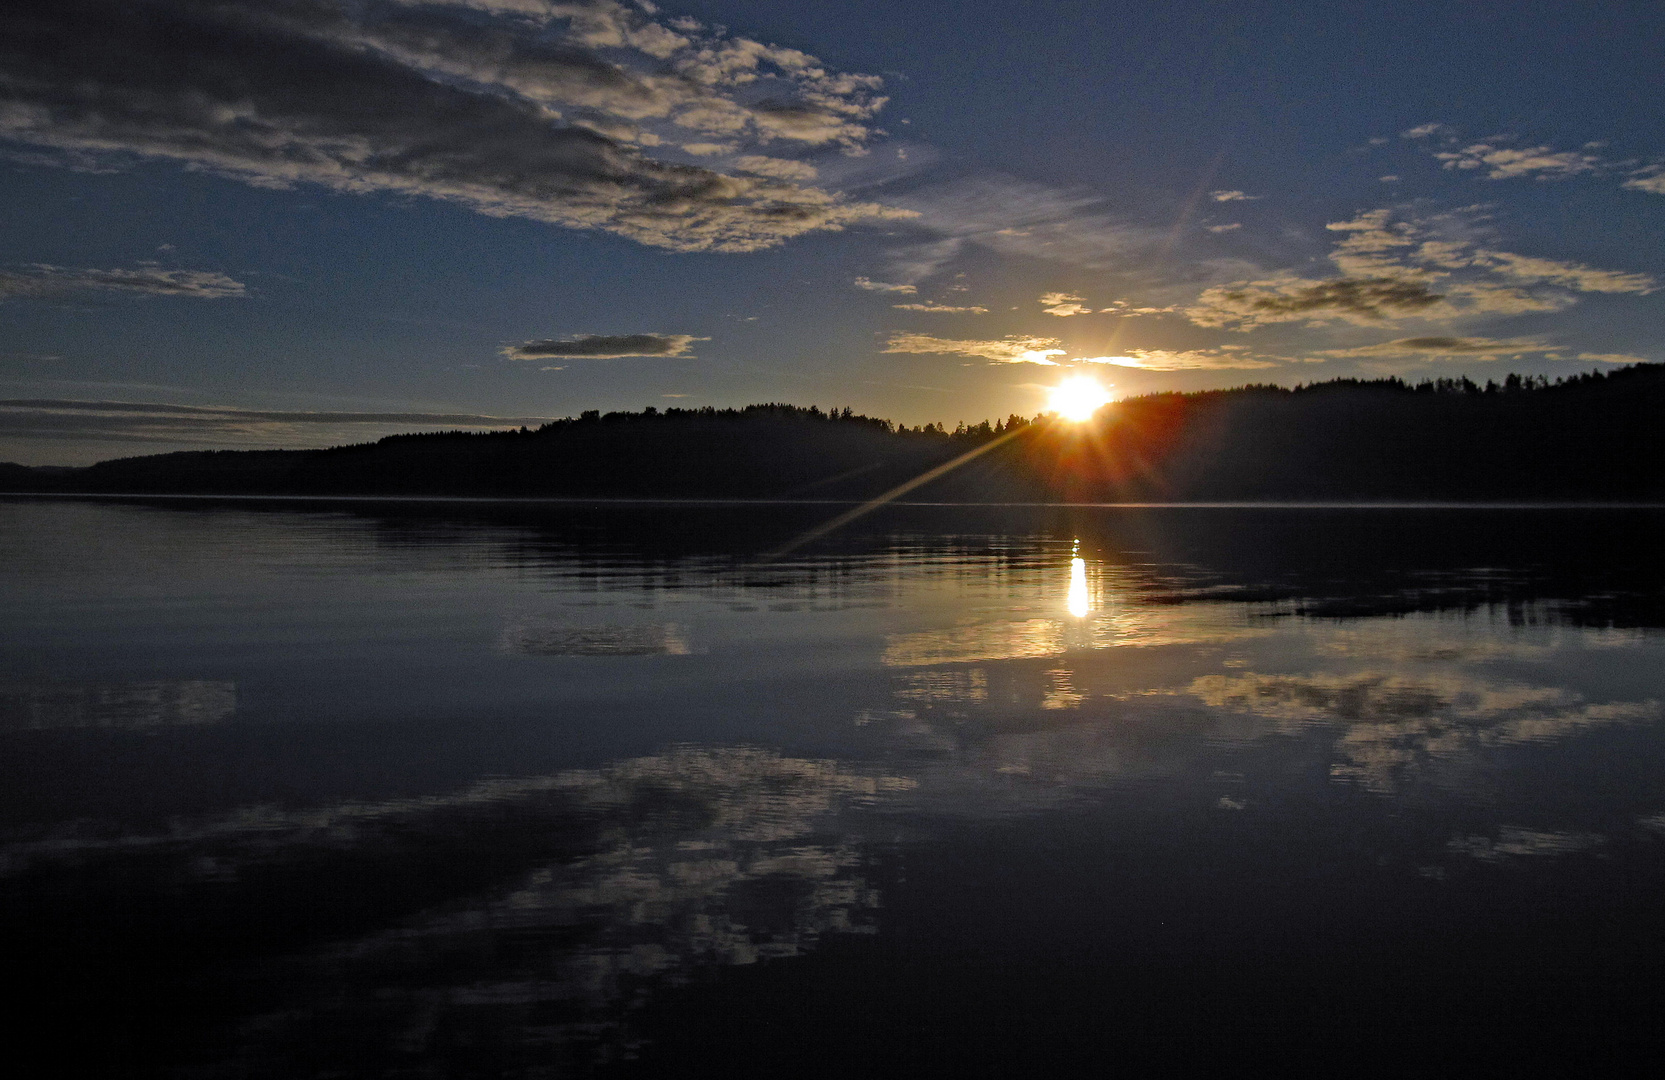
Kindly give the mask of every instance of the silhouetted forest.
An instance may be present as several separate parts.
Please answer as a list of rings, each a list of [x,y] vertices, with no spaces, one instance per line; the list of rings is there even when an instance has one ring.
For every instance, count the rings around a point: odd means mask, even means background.
[[[1647,501],[1664,499],[1665,365],[1641,365],[1556,380],[1514,375],[1481,385],[1464,378],[1422,381],[1344,379],[1291,388],[1253,385],[1222,391],[1154,394],[1116,402],[1087,424],[1013,416],[990,424],[909,428],[867,416],[780,404],[581,415],[532,430],[417,434],[322,450],[185,452],[114,460],[75,470],[0,465],[0,490],[63,492],[625,498],[750,498],[855,499],[873,496],[986,443],[1001,444],[908,496],[948,501],[1443,500]]]

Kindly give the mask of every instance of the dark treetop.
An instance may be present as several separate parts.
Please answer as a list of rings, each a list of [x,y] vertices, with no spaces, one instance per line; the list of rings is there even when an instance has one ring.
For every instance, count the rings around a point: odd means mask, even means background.
[[[75,470],[0,465],[0,490],[55,492],[629,498],[869,498],[995,439],[1001,445],[910,495],[952,501],[1440,500],[1644,501],[1665,499],[1661,418],[1665,413],[1665,365],[1640,365],[1553,382],[1514,375],[1482,386],[1465,379],[1420,382],[1339,380],[1289,389],[1271,386],[1135,397],[1105,408],[1088,424],[1016,417],[948,431],[939,425],[910,429],[869,417],[782,405],[584,415],[520,431],[407,435],[323,450],[187,452],[114,460]]]

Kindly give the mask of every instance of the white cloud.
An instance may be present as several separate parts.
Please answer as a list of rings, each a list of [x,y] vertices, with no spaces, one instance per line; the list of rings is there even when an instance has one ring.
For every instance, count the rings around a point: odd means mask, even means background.
[[[1212,192],[1210,196],[1213,201],[1220,202],[1245,201],[1257,199],[1261,196],[1251,196],[1239,190],[1221,190]]]
[[[1448,130],[1445,125],[1438,123],[1427,123],[1402,131],[1401,137],[1407,139],[1420,139],[1440,134]]]
[[[1517,148],[1481,142],[1450,152],[1435,152],[1434,157],[1443,162],[1443,168],[1463,170],[1488,169],[1487,178],[1497,180],[1533,175],[1540,179],[1560,179],[1584,173],[1600,171],[1605,163],[1599,157],[1574,151],[1556,151],[1547,146]]]
[[[853,285],[864,290],[903,294],[917,294],[917,287],[911,284],[891,283],[871,280],[863,275],[854,279]]]
[[[1028,363],[1046,366],[1059,366],[1052,358],[1067,353],[1056,339],[1035,337],[1011,336],[996,340],[963,340],[943,339],[916,333],[896,333],[888,341],[883,353],[937,354],[960,355],[984,358],[997,363]]]
[[[1114,314],[1120,316],[1129,316],[1163,314],[1171,313],[1181,310],[1178,306],[1172,305],[1159,307],[1155,306],[1147,306],[1133,307],[1123,300],[1112,301],[1110,306],[1100,309],[1100,313]]]
[[[1588,267],[1580,264],[1490,250],[1476,250],[1474,256],[1477,263],[1489,265],[1502,275],[1527,282],[1540,282],[1567,287],[1580,292],[1647,294],[1657,288],[1657,282],[1646,274],[1604,270]]]
[[[0,47],[0,137],[74,155],[116,160],[124,154],[171,160],[271,189],[307,182],[347,192],[416,195],[460,203],[488,215],[524,217],[575,228],[607,230],[647,244],[681,250],[753,251],[814,230],[839,229],[859,220],[901,219],[906,213],[799,184],[808,166],[764,166],[770,175],[738,175],[655,159],[646,150],[681,143],[689,154],[758,146],[779,140],[855,153],[875,134],[870,122],[884,103],[877,77],[834,72],[804,53],[712,32],[679,31],[612,0],[554,3],[311,0],[274,7],[262,0],[228,0],[210,5],[174,0],[134,6],[67,0],[11,17]]]
[[[168,296],[214,299],[246,296],[246,286],[219,272],[164,269],[155,264],[143,264],[134,269],[67,268],[43,264],[34,264],[17,270],[0,270],[0,299],[11,297],[48,297],[86,290],[114,291],[151,296]]]
[[[753,155],[736,158],[733,165],[739,171],[781,179],[807,182],[816,179],[818,172],[814,166],[805,162]]]
[[[1654,194],[1665,195],[1665,169],[1638,176],[1623,182],[1621,186],[1628,189],[1642,191]]]
[[[1062,317],[1093,313],[1094,309],[1083,303],[1084,297],[1064,292],[1049,292],[1041,296],[1039,301],[1045,313],[1055,316]]]
[[[931,313],[956,313],[987,314],[988,308],[980,306],[956,306],[933,303],[909,303],[905,304],[892,304],[894,309]]]
[[[1218,234],[1237,230],[1241,228],[1241,223],[1228,223],[1219,225],[1207,226],[1209,232]]]
[[[1577,354],[1577,359],[1585,361],[1618,364],[1630,364],[1653,363],[1649,358],[1619,353],[1591,353],[1587,352]]]

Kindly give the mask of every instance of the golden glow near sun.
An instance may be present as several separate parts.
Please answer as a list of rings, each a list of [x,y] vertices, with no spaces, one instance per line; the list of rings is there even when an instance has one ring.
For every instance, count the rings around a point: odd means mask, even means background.
[[[1079,422],[1090,419],[1098,409],[1112,400],[1111,395],[1094,379],[1088,376],[1074,376],[1063,381],[1050,392],[1049,403],[1050,409],[1066,419]]]

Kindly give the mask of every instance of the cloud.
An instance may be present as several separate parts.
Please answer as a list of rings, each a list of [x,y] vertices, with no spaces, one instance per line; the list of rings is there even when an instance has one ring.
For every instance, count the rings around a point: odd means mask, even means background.
[[[1261,196],[1251,196],[1239,190],[1221,190],[1211,192],[1210,196],[1213,201],[1218,202],[1247,201],[1257,199]]]
[[[896,333],[888,341],[883,353],[946,354],[980,357],[998,363],[1029,363],[1047,366],[1059,366],[1051,357],[1065,354],[1067,350],[1059,347],[1060,342],[1050,338],[1011,336],[997,340],[961,340],[943,339],[916,333]]]
[[[1620,364],[1654,363],[1649,358],[1619,353],[1586,353],[1577,354],[1577,359],[1585,361]]]
[[[1417,126],[1401,131],[1401,137],[1407,139],[1420,139],[1440,134],[1449,130],[1445,125],[1438,123],[1428,123]]]
[[[1556,151],[1547,146],[1516,148],[1486,143],[1475,143],[1455,151],[1434,153],[1434,157],[1443,162],[1443,168],[1463,170],[1488,169],[1487,178],[1497,180],[1533,175],[1539,179],[1561,179],[1584,173],[1601,171],[1605,165],[1601,157],[1570,151]]]
[[[582,335],[566,340],[535,340],[504,348],[502,354],[513,360],[560,359],[564,358],[609,359],[628,357],[685,357],[692,343],[711,339],[682,334],[660,334],[644,333],[625,335]]]
[[[1224,224],[1207,226],[1209,232],[1218,234],[1237,230],[1241,228],[1241,223],[1228,223]]]
[[[1625,181],[1620,185],[1626,189],[1637,190],[1654,194],[1665,195],[1665,169],[1646,173]]]
[[[1168,230],[1128,222],[1110,211],[1102,195],[1067,191],[1008,177],[987,176],[941,184],[892,199],[893,203],[918,214],[908,225],[935,237],[893,253],[896,276],[915,282],[938,270],[971,244],[1002,254],[1044,259],[1087,268],[1121,266],[1130,255],[1162,246]]]
[[[1489,265],[1502,275],[1524,281],[1560,285],[1582,292],[1646,294],[1657,288],[1657,282],[1646,274],[1603,270],[1575,263],[1482,249],[1474,252],[1476,264]]]
[[[0,439],[30,439],[245,446],[322,445],[363,441],[385,435],[419,430],[502,429],[545,423],[549,417],[510,417],[463,413],[385,412],[304,412],[110,401],[55,399],[0,399]]]
[[[1125,355],[1081,358],[1079,362],[1112,365],[1151,371],[1212,370],[1235,370],[1262,369],[1280,366],[1276,361],[1242,354],[1228,347],[1217,349],[1191,350],[1178,351],[1133,349]]]
[[[1053,316],[1064,317],[1093,313],[1094,309],[1083,303],[1084,297],[1064,292],[1050,292],[1042,295],[1039,300],[1044,312]]]
[[[754,155],[735,158],[734,167],[743,172],[786,180],[809,181],[816,179],[819,171],[812,165],[805,162]]]
[[[725,34],[671,29],[642,11],[605,0],[542,2],[347,0],[225,0],[209,5],[182,0],[27,0],[11,7],[0,47],[0,137],[111,163],[135,156],[169,160],[271,189],[309,182],[345,192],[414,195],[460,203],[487,215],[524,217],[574,228],[599,229],[674,250],[746,251],[769,247],[803,233],[907,214],[793,182],[806,173],[776,166],[772,175],[742,175],[650,155],[652,148],[722,143],[752,148],[783,140],[801,147],[857,152],[874,136],[871,120],[884,103],[877,77],[834,72],[807,54]]]
[[[1185,314],[1197,325],[1213,327],[1246,327],[1283,322],[1320,323],[1334,319],[1363,324],[1380,323],[1393,316],[1421,311],[1440,303],[1444,298],[1420,283],[1383,277],[1315,281],[1297,278],[1272,279],[1211,288],[1204,291]]]
[[[1428,336],[1407,338],[1354,348],[1324,351],[1320,355],[1331,357],[1419,356],[1424,358],[1453,357],[1487,360],[1503,355],[1554,352],[1557,347],[1533,338],[1496,339],[1477,337]]]
[[[987,314],[988,308],[980,306],[954,306],[931,303],[892,304],[895,309],[934,313],[958,313]]]
[[[246,296],[245,284],[217,272],[164,269],[154,264],[141,264],[137,269],[114,269],[68,268],[42,264],[35,264],[18,270],[0,270],[0,299],[15,297],[51,297],[84,290],[114,291],[151,296],[168,296],[213,299]]]
[[[1122,316],[1146,315],[1171,313],[1180,310],[1178,306],[1171,305],[1161,307],[1151,306],[1131,307],[1126,300],[1116,300],[1108,307],[1100,309],[1100,313],[1107,313]]]
[[[1185,313],[1197,325],[1245,330],[1261,325],[1296,322],[1317,325],[1336,320],[1362,325],[1379,325],[1406,320],[1441,322],[1467,317],[1556,311],[1575,303],[1577,293],[1647,294],[1659,284],[1646,274],[1607,270],[1481,246],[1491,236],[1482,208],[1474,208],[1423,217],[1406,216],[1390,208],[1375,209],[1325,227],[1340,236],[1329,257],[1342,276],[1327,280],[1287,276],[1239,281],[1206,289]]]
[[[857,287],[864,290],[912,295],[917,293],[917,287],[911,284],[903,284],[874,281],[864,276],[855,278],[853,284]]]

